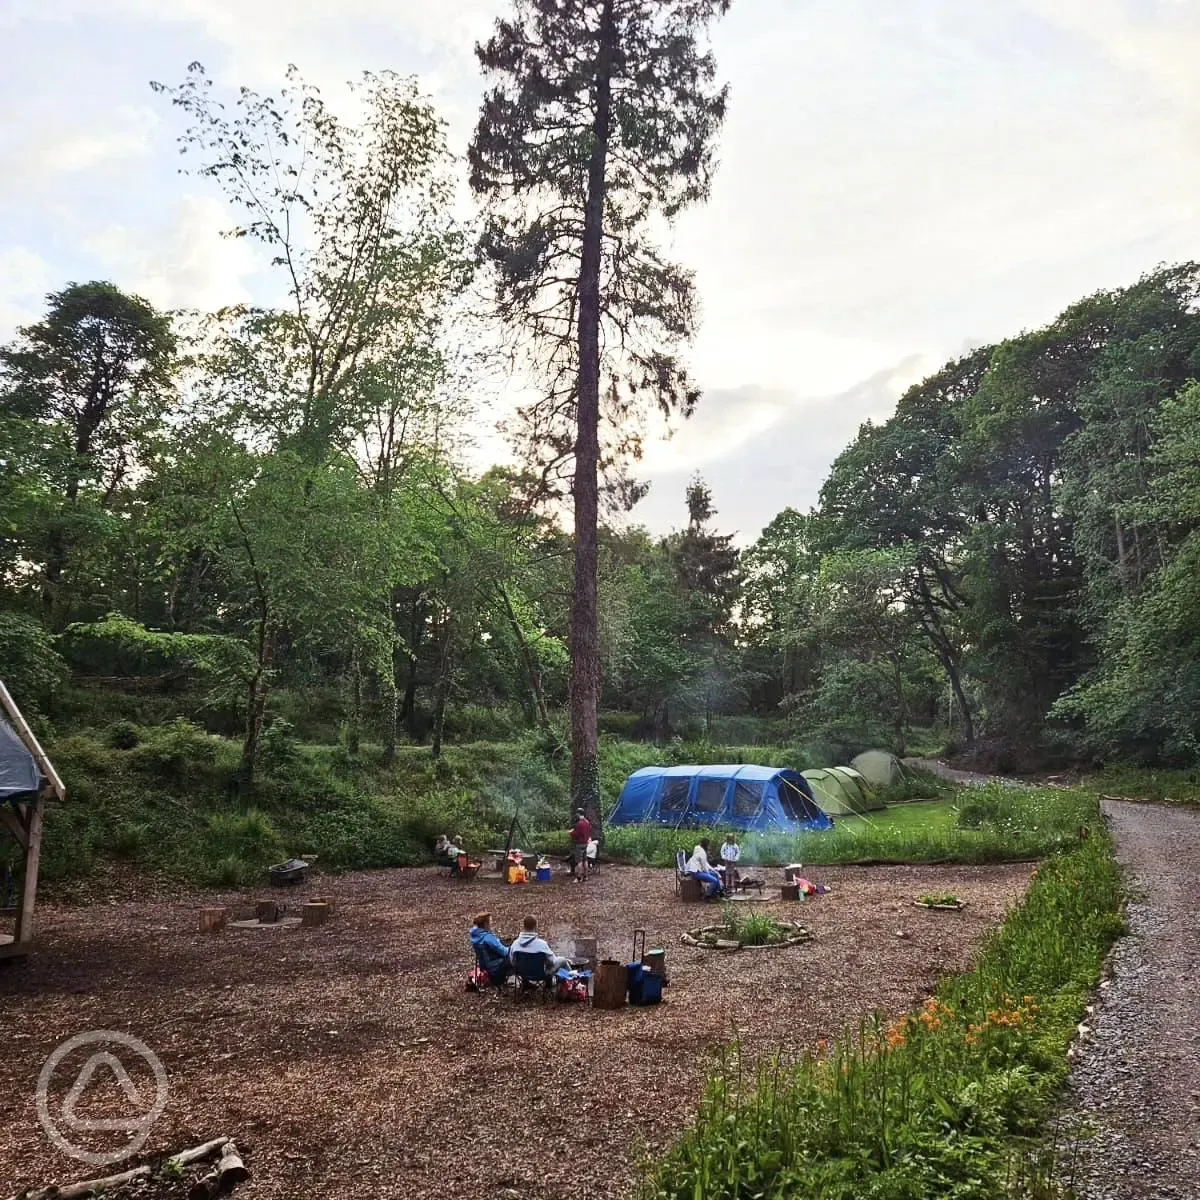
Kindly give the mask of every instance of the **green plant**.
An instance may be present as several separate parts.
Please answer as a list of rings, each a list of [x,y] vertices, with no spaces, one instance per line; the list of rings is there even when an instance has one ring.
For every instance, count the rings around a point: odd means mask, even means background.
[[[919,899],[919,903],[929,906],[955,906],[961,903],[960,899],[956,895],[949,893],[944,894],[923,894]]]
[[[767,914],[755,913],[747,916],[741,923],[739,941],[744,945],[752,946],[765,945],[781,941],[786,935],[786,931],[776,919]]]
[[[106,737],[107,744],[115,749],[124,750],[133,750],[141,740],[141,734],[136,724],[127,720],[118,720],[109,727]]]
[[[647,1167],[640,1200],[741,1200],[820,1196],[825,1200],[923,1200],[934,1195],[969,1200],[1037,1195],[1049,1177],[1041,1151],[1029,1153],[1020,1139],[1035,1138],[1067,1073],[1066,1053],[1109,946],[1122,929],[1120,876],[1107,835],[1100,832],[1040,866],[1024,902],[986,942],[973,971],[947,978],[921,1009],[892,1022],[878,1014],[829,1044],[822,1043],[793,1068],[776,1060],[762,1063],[746,1077],[737,1047],[722,1057],[695,1124],[668,1154]],[[1022,1190],[1006,1191],[1016,1176]]]

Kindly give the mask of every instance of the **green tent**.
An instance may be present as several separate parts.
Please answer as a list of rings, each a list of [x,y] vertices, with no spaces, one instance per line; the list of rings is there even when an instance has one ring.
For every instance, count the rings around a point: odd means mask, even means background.
[[[870,750],[858,755],[852,761],[851,766],[863,776],[872,787],[884,787],[902,781],[904,777],[903,767],[898,758],[892,753],[882,750]]]
[[[873,794],[861,775],[851,768],[833,767],[835,768],[809,770],[802,773],[808,781],[821,808],[832,815],[846,815],[885,808],[885,804]]]

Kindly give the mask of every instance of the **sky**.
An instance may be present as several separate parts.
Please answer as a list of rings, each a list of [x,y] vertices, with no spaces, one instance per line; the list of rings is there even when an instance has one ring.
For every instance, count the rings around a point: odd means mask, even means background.
[[[670,253],[696,271],[703,320],[689,358],[704,395],[695,416],[670,439],[652,443],[640,471],[653,485],[634,517],[658,532],[684,522],[684,485],[699,470],[712,486],[720,527],[748,543],[782,507],[810,508],[832,460],[865,420],[886,418],[902,391],[952,355],[1044,323],[1085,293],[1126,284],[1161,263],[1200,255],[1200,0],[810,0],[736,0],[712,40],[731,99],[711,201],[683,216],[671,234]],[[197,59],[220,86],[277,89],[290,62],[336,102],[345,81],[370,68],[416,74],[449,123],[451,147],[464,152],[483,88],[472,51],[510,0],[0,0],[0,340],[41,314],[46,293],[72,280],[107,278],[161,306],[215,307],[260,295],[264,266],[247,244],[219,238],[232,216],[205,182],[177,173],[180,118],[148,82],[178,83]]]

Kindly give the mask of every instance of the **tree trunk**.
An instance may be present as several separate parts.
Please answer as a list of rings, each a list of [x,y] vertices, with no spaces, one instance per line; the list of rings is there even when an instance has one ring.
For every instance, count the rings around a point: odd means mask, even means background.
[[[414,598],[410,611],[407,664],[407,673],[405,677],[403,689],[403,700],[400,711],[400,718],[408,734],[414,738],[417,734],[416,694],[418,679],[418,657],[425,627],[424,612],[419,594]],[[397,682],[399,685],[399,656],[397,662]]]
[[[540,666],[534,651],[521,628],[506,589],[502,585],[499,590],[512,629],[518,644],[527,675],[538,721],[541,728],[548,728],[551,723],[542,685]]]
[[[353,652],[351,661],[352,689],[351,721],[347,734],[347,750],[352,755],[357,755],[360,749],[362,721],[362,682],[361,661],[357,645]]]
[[[449,690],[454,667],[453,660],[453,627],[452,618],[448,618],[444,626],[443,641],[435,687],[435,697],[431,755],[434,760],[440,758],[442,749],[445,715]]]
[[[595,86],[595,109],[579,281],[577,434],[573,479],[575,563],[570,632],[571,668],[570,699],[572,735],[572,795],[574,804],[586,812],[598,839],[601,835],[598,721],[600,670],[600,649],[598,632],[598,538],[599,442],[601,370],[600,341],[601,307],[600,284],[611,115],[611,78],[617,33],[613,16],[613,0],[603,0]]]

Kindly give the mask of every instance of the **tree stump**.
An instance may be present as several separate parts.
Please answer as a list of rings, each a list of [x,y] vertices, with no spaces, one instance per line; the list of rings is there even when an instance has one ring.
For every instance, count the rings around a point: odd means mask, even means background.
[[[785,901],[799,901],[800,897],[800,890],[799,885],[792,883],[787,883],[781,886],[781,899]]]
[[[704,897],[703,885],[699,879],[689,876],[680,880],[680,896],[682,901],[686,903],[702,902]]]
[[[224,908],[206,908],[201,910],[199,915],[200,931],[206,933],[217,933],[223,931],[226,927],[228,919],[228,910]]]
[[[625,1005],[628,986],[628,971],[626,965],[616,960],[604,960],[599,963],[594,980],[593,1005],[598,1008],[612,1010],[619,1009]]]
[[[311,896],[309,902],[314,903],[318,903],[327,905],[331,914],[335,912],[337,907],[337,902],[335,898],[330,896]]]
[[[331,910],[329,904],[323,901],[309,901],[301,907],[302,919],[302,927],[314,927],[324,925],[328,921]]]
[[[257,903],[255,907],[255,917],[260,923],[271,924],[279,922],[282,911],[281,906],[275,901],[263,901]]]

